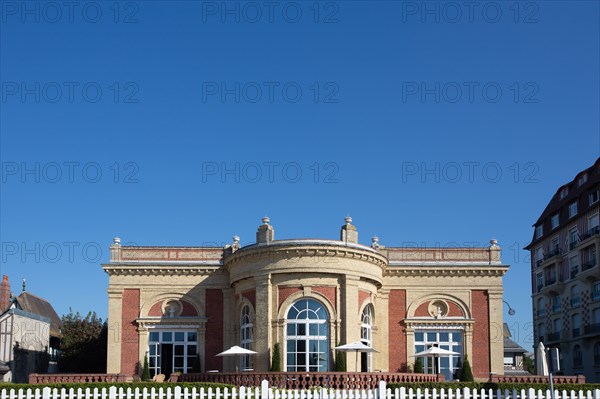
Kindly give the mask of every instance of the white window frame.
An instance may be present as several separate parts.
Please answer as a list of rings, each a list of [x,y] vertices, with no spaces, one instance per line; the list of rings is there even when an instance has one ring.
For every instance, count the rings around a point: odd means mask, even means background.
[[[588,193],[588,199],[589,205],[590,205],[594,204],[599,201],[600,197],[600,194],[598,190],[594,190]]]
[[[242,348],[251,350],[252,345],[253,341],[253,324],[251,318],[250,308],[249,305],[243,305],[240,316],[240,345]],[[252,361],[252,355],[245,355],[240,357],[240,371],[251,371],[253,366]]]
[[[535,227],[535,234],[536,238],[539,238],[543,236],[543,224],[540,224]]]
[[[572,201],[568,206],[568,213],[570,219],[578,214],[578,205],[577,201]]]
[[[558,226],[559,228],[559,215],[558,213],[551,216],[551,229],[556,229]]]

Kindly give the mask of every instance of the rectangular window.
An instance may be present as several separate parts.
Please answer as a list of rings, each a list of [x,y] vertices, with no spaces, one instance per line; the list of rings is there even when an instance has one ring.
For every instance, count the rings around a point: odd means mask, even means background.
[[[570,203],[568,208],[569,218],[570,218],[574,217],[577,213],[578,210],[577,205],[577,201]]]
[[[577,229],[571,229],[569,232],[569,249],[572,250],[576,247],[579,242],[579,237]]]
[[[599,201],[599,191],[597,190],[590,192],[588,197],[589,201],[590,206],[591,205]]]
[[[598,234],[598,230],[599,222],[600,222],[598,213],[597,213],[588,218],[588,235],[593,235]]]
[[[543,277],[542,273],[538,273],[536,276],[537,289],[538,293],[543,287]]]
[[[571,279],[574,279],[579,271],[578,258],[578,256],[574,256],[570,258],[570,275]]]
[[[579,177],[578,182],[578,186],[580,186],[584,184],[588,181],[588,177],[587,173],[586,173]]]
[[[600,282],[596,282],[598,283],[595,283],[592,292],[592,300],[596,301],[600,300]]]
[[[560,215],[556,214],[551,217],[551,227],[552,229],[556,229],[559,225],[559,216]]]
[[[197,350],[197,332],[193,331],[151,331],[149,335],[148,357],[151,375],[164,374],[168,377],[171,373],[175,372],[190,373],[196,360]]]
[[[420,331],[415,331],[415,354],[433,347],[433,346],[459,353],[456,355],[440,356],[436,358],[426,356],[421,358],[423,362],[423,366],[425,373],[433,374],[434,373],[444,374],[445,378],[449,381],[455,378],[456,372],[460,369],[462,362],[463,345],[462,342],[462,331],[450,330],[438,330],[434,331],[428,330],[426,332]]]
[[[543,225],[541,224],[537,226],[536,226],[535,230],[535,234],[536,238],[540,238],[543,234]]]
[[[560,312],[561,308],[561,299],[560,295],[559,295],[552,297],[552,304],[553,312],[558,313],[556,312]]]
[[[560,198],[561,200],[565,198],[568,194],[569,190],[568,191],[568,187],[563,187],[565,188],[561,189],[560,194]]]

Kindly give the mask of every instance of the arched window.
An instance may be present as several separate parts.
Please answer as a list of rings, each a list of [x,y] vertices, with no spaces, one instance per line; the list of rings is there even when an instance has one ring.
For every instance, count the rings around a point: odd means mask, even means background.
[[[250,314],[250,309],[248,305],[244,305],[241,312],[240,325],[240,346],[245,349],[251,349],[251,345],[253,341],[253,325],[251,321]],[[240,356],[240,371],[248,370],[252,369],[252,359],[250,355]]]
[[[286,357],[287,371],[329,371],[329,315],[324,305],[313,299],[300,299],[293,304],[288,311],[286,319],[287,324],[286,329],[287,336],[286,341]]]
[[[599,341],[594,344],[593,352],[594,358],[594,365],[600,365],[600,341]]]
[[[372,335],[373,315],[374,313],[372,304],[368,304],[363,310],[361,317],[361,340],[366,346],[372,347]],[[361,355],[361,372],[372,372],[372,353],[362,352]]]

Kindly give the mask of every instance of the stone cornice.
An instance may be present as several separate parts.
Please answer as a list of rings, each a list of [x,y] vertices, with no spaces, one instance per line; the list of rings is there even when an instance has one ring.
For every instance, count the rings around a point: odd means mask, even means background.
[[[387,268],[388,261],[386,257],[367,247],[361,249],[358,245],[350,246],[346,246],[341,240],[338,245],[333,241],[330,243],[317,244],[309,243],[303,244],[299,241],[285,245],[285,243],[277,243],[277,245],[259,245],[243,248],[228,256],[224,260],[224,264],[228,267],[233,266],[238,263],[248,261],[255,261],[261,259],[281,259],[297,257],[349,258],[362,260],[370,262],[379,266],[383,269]],[[324,261],[325,266],[328,261]]]
[[[403,276],[412,276],[453,277],[467,277],[471,276],[476,277],[501,277],[505,275],[508,270],[508,266],[482,266],[478,267],[450,266],[430,266],[415,266],[389,267],[384,270],[384,277]]]
[[[177,317],[171,318],[149,317],[135,319],[140,329],[147,329],[145,328],[161,325],[161,326],[168,325],[171,327],[177,326],[186,327],[194,327],[199,328],[203,326],[207,321],[207,317]]]
[[[181,275],[196,276],[209,275],[214,273],[221,269],[221,266],[194,265],[171,263],[162,265],[136,264],[126,264],[110,263],[108,264],[102,264],[103,270],[110,276],[116,275],[121,276],[138,276],[147,275],[151,276],[174,275]]]
[[[435,328],[463,327],[475,324],[473,319],[457,318],[441,318],[408,318],[403,320],[404,325],[409,329],[420,328],[434,329]]]

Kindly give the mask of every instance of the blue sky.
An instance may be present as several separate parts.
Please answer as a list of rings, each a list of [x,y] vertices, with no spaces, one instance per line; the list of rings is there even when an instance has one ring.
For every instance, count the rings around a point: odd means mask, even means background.
[[[599,118],[599,3],[594,1],[469,2],[353,1],[329,2],[196,2],[192,1],[72,2],[1,1],[0,39],[1,273],[9,275],[14,292],[20,292],[20,279],[26,277],[28,290],[49,300],[61,315],[72,309],[107,314],[107,278],[99,264],[108,260],[108,248],[114,235],[137,245],[222,245],[238,234],[244,244],[252,242],[261,217],[269,214],[278,238],[310,237],[337,238],[345,215],[352,215],[364,245],[376,234],[383,245],[486,245],[493,236],[503,248],[503,261],[512,266],[504,280],[505,298],[518,313],[506,317],[517,340],[529,349],[532,343],[529,258],[521,248],[530,241],[533,224],[556,189],[594,162],[600,153]]]

